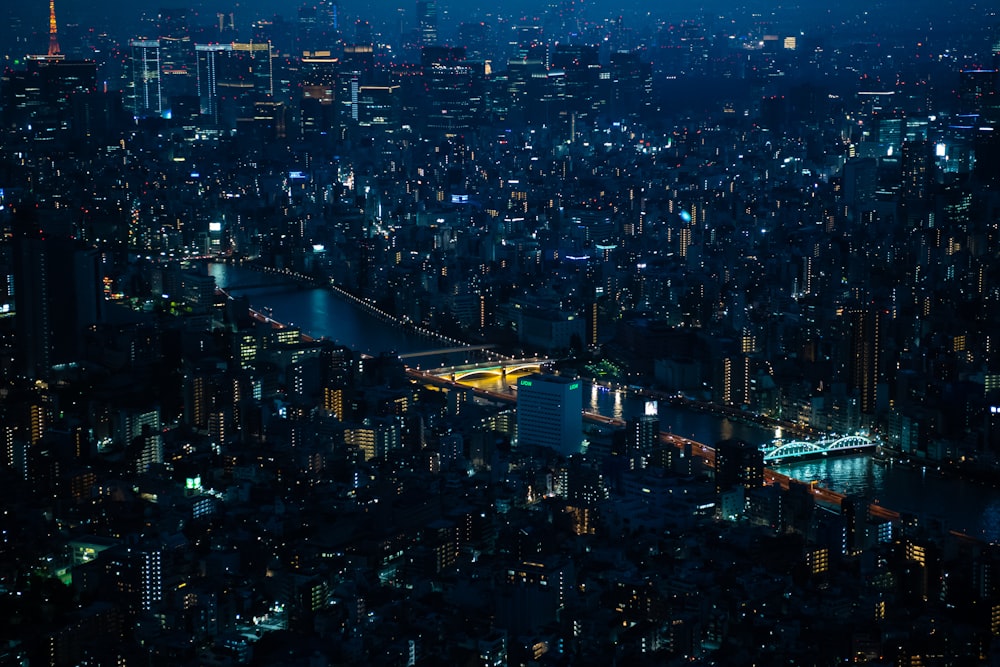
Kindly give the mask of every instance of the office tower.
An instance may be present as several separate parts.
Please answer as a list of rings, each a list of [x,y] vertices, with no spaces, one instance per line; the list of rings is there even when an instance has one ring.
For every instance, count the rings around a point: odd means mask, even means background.
[[[201,113],[209,117],[210,122],[223,129],[234,129],[237,119],[242,117],[253,118],[261,112],[273,123],[276,118],[278,127],[283,122],[273,107],[259,108],[255,105],[259,102],[271,102],[274,94],[273,71],[273,50],[270,42],[250,43],[195,45],[197,80],[197,91]]]
[[[416,4],[416,12],[418,23],[419,37],[421,46],[431,46],[438,43],[437,24],[438,10],[436,0],[419,0]]]
[[[173,108],[175,98],[194,94],[196,87],[195,78],[194,51],[191,39],[186,9],[161,9],[158,16],[158,40],[160,44],[161,88],[166,108]]]
[[[69,239],[44,238],[21,230],[14,236],[13,255],[15,298],[15,325],[20,372],[30,379],[48,379],[54,366],[79,361],[83,350],[81,340],[85,328],[100,321],[104,296],[100,287],[97,252]]]
[[[130,41],[130,75],[126,96],[129,108],[135,118],[140,118],[163,115],[164,107],[160,73],[161,61],[160,40],[137,39]]]
[[[342,61],[337,79],[337,86],[335,97],[339,111],[339,121],[342,128],[349,121],[359,120],[360,88],[370,81],[374,68],[374,59],[373,48],[371,44],[344,45]]]
[[[339,60],[326,51],[304,53],[301,62],[301,82],[302,98],[300,102],[300,114],[303,136],[328,134],[334,130],[337,117],[336,97]]]
[[[496,57],[493,38],[493,30],[490,24],[480,21],[475,22],[464,22],[459,25],[458,43],[466,47],[468,58],[484,61],[489,61]]]
[[[270,98],[274,95],[273,74],[273,54],[270,42],[262,43],[248,42],[250,43],[233,43],[229,54],[232,62],[227,71],[227,79],[224,83],[238,90],[251,93],[256,100],[263,97]]]
[[[582,394],[580,382],[559,376],[539,374],[533,374],[519,380],[517,391],[518,446],[548,447],[565,456],[580,452],[582,437]]]
[[[641,114],[651,104],[652,86],[652,68],[650,63],[642,61],[638,52],[630,51],[617,51],[611,54],[608,75],[610,82],[607,100],[610,114],[614,119],[624,118]]]
[[[81,99],[96,94],[97,67],[95,61],[83,60],[68,60],[60,55],[52,56],[41,55],[26,57],[24,70],[6,72],[2,93],[2,105],[5,125],[30,126],[36,140],[52,139],[59,135],[83,131],[76,127],[75,109],[79,107]]]
[[[559,107],[549,115],[553,118],[562,116],[564,121],[569,121],[571,115],[575,115],[576,121],[583,125],[584,120],[606,111],[607,106],[609,81],[600,64],[597,47],[588,45],[566,44],[556,44],[551,57],[551,74],[561,71],[563,75],[562,81],[563,85],[555,102]],[[633,96],[639,91],[632,91]]]
[[[715,446],[715,470],[716,492],[720,493],[727,490],[739,487],[748,490],[759,487],[763,485],[763,454],[760,449],[744,441],[736,439],[729,439],[718,442]]]
[[[214,44],[204,45],[200,44],[195,46],[196,60],[197,90],[201,114],[207,116],[212,124],[217,125],[221,122],[219,88],[220,78],[224,76],[226,61],[232,49],[232,44]]]
[[[421,60],[426,97],[425,110],[426,126],[429,131],[439,131],[448,135],[459,134],[469,131],[473,126],[481,106],[482,71],[466,61],[464,47],[429,46],[422,49]]]
[[[388,133],[398,130],[401,124],[401,117],[402,97],[400,93],[401,87],[397,85],[376,86],[361,86],[358,91],[358,125],[372,135],[376,130]]]
[[[329,49],[338,41],[339,23],[339,8],[337,4],[325,0],[321,0],[315,5],[305,5],[300,8],[297,15],[298,25],[298,45],[300,50],[307,50],[311,51]]]

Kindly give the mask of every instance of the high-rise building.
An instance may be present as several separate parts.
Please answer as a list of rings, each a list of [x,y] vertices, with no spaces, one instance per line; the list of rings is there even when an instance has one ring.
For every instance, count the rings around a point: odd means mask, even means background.
[[[273,51],[270,42],[259,43],[255,42],[232,44],[231,56],[234,60],[233,65],[228,71],[230,84],[242,88],[247,88],[257,99],[272,97],[274,93],[273,74]]]
[[[930,189],[935,179],[934,170],[934,160],[931,143],[926,140],[904,141],[901,148],[901,201],[906,221],[913,225],[923,225],[929,212]]]
[[[74,125],[74,106],[80,98],[96,94],[96,62],[87,60],[67,60],[62,55],[52,56],[27,56],[24,70],[5,72],[1,103],[5,124],[26,127],[30,125],[36,138],[47,139],[66,132],[79,132]]]
[[[653,451],[659,443],[660,424],[658,416],[654,414],[645,414],[627,420],[626,429],[626,455],[628,468],[632,470],[645,468]]]
[[[273,53],[270,41],[226,44],[195,44],[197,83],[197,90],[201,114],[209,117],[211,123],[220,127],[231,129],[235,127],[237,117],[253,118],[258,111],[257,102],[271,102],[274,94]]]
[[[82,334],[85,328],[99,321],[103,310],[103,294],[100,288],[97,253],[70,239],[44,238],[19,231],[14,240],[13,253],[15,299],[15,324],[20,371],[30,378],[47,379],[55,366],[79,361],[82,353]]]
[[[182,9],[161,9],[158,15],[158,40],[160,44],[161,87],[165,105],[169,108],[173,107],[176,98],[195,94],[196,84],[195,79],[196,67],[193,61],[195,54],[188,24],[187,11]]]
[[[582,439],[582,391],[580,381],[554,375],[533,374],[519,380],[517,391],[518,446],[534,446],[551,448],[565,456],[580,452]]]
[[[337,118],[336,96],[339,59],[327,51],[307,52],[303,54],[300,67],[302,98],[300,102],[300,113],[303,136],[328,134],[334,130]]]
[[[877,308],[860,306],[846,310],[850,328],[848,371],[848,388],[857,392],[860,402],[861,414],[870,415],[876,412],[877,389],[881,379],[882,313]]]
[[[425,110],[426,128],[430,131],[439,131],[449,135],[467,132],[473,127],[482,104],[483,65],[466,62],[465,49],[461,47],[425,46],[421,53],[421,60],[426,98]]]
[[[161,46],[159,40],[143,39],[130,40],[130,74],[127,92],[128,106],[133,115],[138,118],[163,115],[164,103],[161,78]]]
[[[416,4],[416,12],[418,23],[418,27],[420,42],[420,46],[431,46],[438,43],[437,23],[438,15],[438,8],[436,0],[419,0]]]
[[[197,92],[199,100],[201,114],[209,117],[211,124],[219,125],[221,119],[220,114],[219,81],[224,76],[226,60],[232,49],[232,44],[200,44],[195,46],[196,60]]]

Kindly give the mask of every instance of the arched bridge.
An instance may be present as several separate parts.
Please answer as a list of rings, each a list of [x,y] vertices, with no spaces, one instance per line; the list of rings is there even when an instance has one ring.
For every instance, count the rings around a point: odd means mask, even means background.
[[[877,447],[877,442],[865,436],[856,435],[837,438],[828,438],[812,442],[804,441],[791,441],[765,451],[764,460],[765,464],[788,459],[822,456],[831,454],[858,453]]]
[[[458,381],[469,378],[473,376],[492,376],[497,377],[512,373],[536,372],[540,371],[542,361],[535,360],[522,362],[514,361],[500,365],[482,366],[464,369],[455,369],[451,374],[453,380]]]
[[[500,362],[483,362],[429,370],[436,376],[459,382],[465,379],[480,377],[501,377],[507,374],[524,374],[528,372],[540,372],[544,365],[551,362],[551,359],[534,357],[533,358],[511,359]]]

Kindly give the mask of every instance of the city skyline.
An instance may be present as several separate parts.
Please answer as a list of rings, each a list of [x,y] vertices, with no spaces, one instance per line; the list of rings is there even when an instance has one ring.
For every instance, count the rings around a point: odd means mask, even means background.
[[[0,665],[336,667],[686,665],[1000,665],[1000,30],[995,9],[955,4],[620,6],[562,0],[527,9],[415,0],[402,4],[86,5],[54,2],[1,10],[0,124]]]

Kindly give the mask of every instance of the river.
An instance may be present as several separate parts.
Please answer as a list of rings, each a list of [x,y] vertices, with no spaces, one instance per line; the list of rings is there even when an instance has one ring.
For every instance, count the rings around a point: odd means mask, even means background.
[[[869,456],[845,456],[780,465],[776,471],[803,481],[819,480],[820,484],[835,491],[860,495],[894,510],[919,516],[922,521],[939,521],[945,526],[991,542],[1000,542],[1000,490],[942,475],[935,470],[898,465],[879,465]],[[298,285],[280,276],[227,264],[209,263],[209,273],[232,294],[248,296],[251,306],[259,310],[268,309],[276,320],[296,325],[305,333],[318,337],[324,336],[352,349],[375,355],[383,352],[404,353],[420,352],[445,347],[441,342],[402,329],[380,319],[361,306],[328,289]],[[773,438],[773,432],[762,427],[691,409],[667,405],[659,405],[661,429],[708,444],[729,438],[738,438],[761,445]],[[591,385],[585,395],[585,409],[609,416],[625,418],[642,413],[646,405],[643,399]],[[412,360],[427,366],[464,363],[470,358],[464,352],[445,356],[435,355]]]

